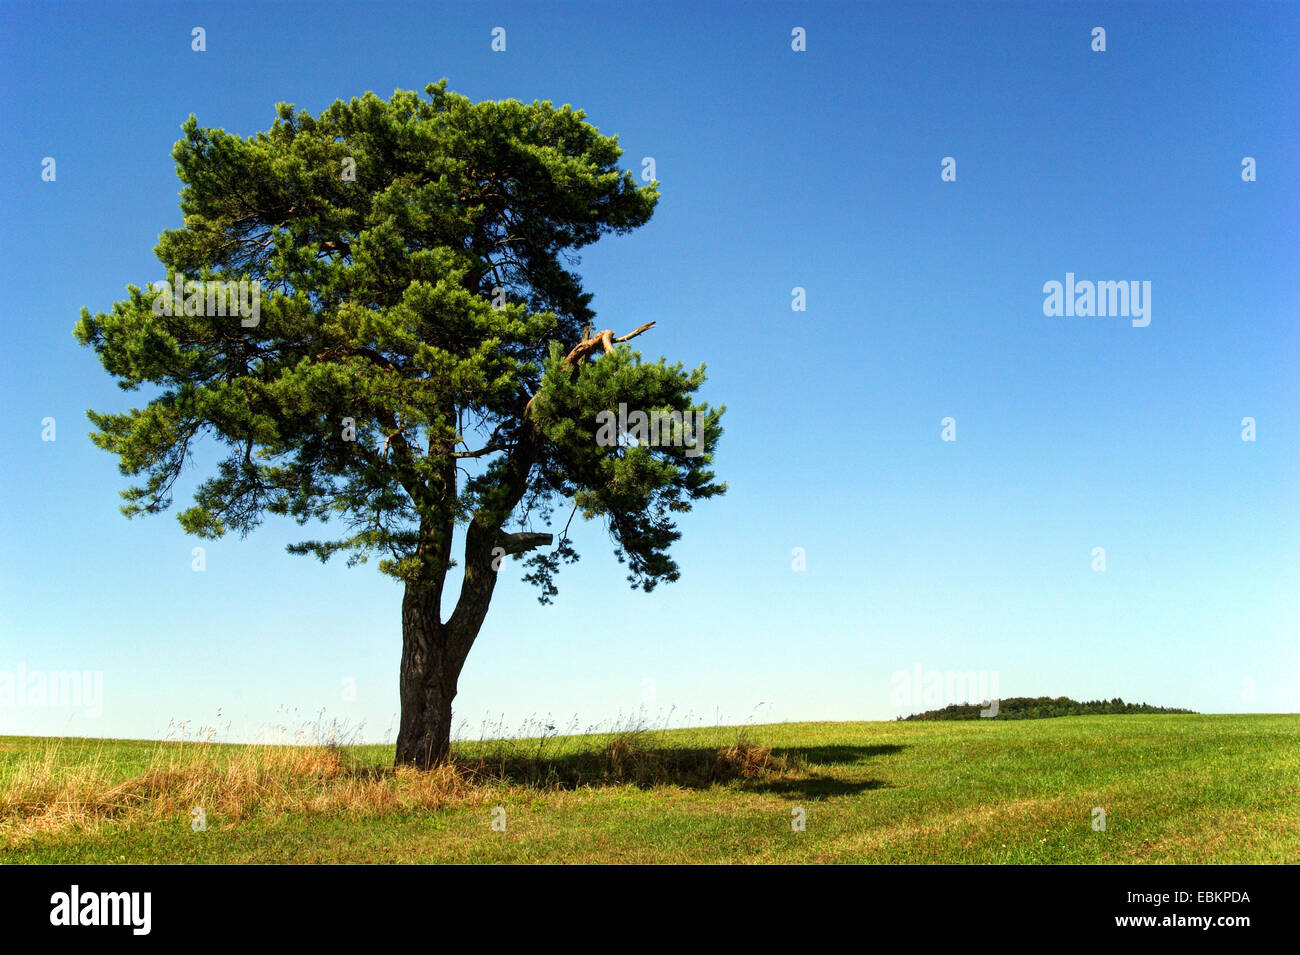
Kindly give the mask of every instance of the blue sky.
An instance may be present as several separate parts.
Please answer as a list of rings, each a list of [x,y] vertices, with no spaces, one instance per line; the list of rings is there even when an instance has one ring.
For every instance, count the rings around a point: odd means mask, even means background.
[[[663,198],[649,226],[585,250],[581,270],[603,328],[658,324],[637,342],[647,357],[709,364],[704,399],[729,406],[716,468],[730,490],[682,521],[681,581],[648,595],[629,590],[600,526],[576,530],[583,561],[563,572],[553,608],[508,572],[460,681],[461,736],[536,719],[603,725],[639,712],[651,723],[887,718],[924,707],[899,705],[897,672],[986,674],[1002,695],[1115,696],[1218,713],[1300,710],[1300,276],[1299,5],[1289,4],[677,4],[24,4],[0,3],[3,315],[7,346],[0,386],[0,670],[102,672],[102,707],[0,704],[0,733],[160,737],[172,722],[230,725],[234,736],[324,716],[391,740],[398,706],[399,586],[376,572],[285,554],[298,529],[270,522],[249,538],[205,543],[184,536],[173,516],[128,521],[118,513],[116,461],[89,443],[85,409],[125,409],[131,401],[70,334],[82,306],[105,311],[133,285],[164,277],[152,251],[160,231],[180,225],[171,147],[186,116],[248,136],[271,125],[278,100],[317,112],[335,99],[423,86],[442,77],[467,97],[569,102],[622,144],[627,169],[653,156]],[[1120,318],[1044,316],[1042,287],[1072,272],[1081,279],[1151,281],[1151,325]],[[506,27],[506,52],[490,51],[492,27]],[[192,571],[191,547],[206,545],[206,571]],[[956,158],[957,182],[941,182],[940,161]],[[192,27],[205,27],[207,52],[190,50]],[[1094,26],[1107,29],[1106,52],[1089,49]],[[1244,156],[1256,158],[1258,181],[1242,182]],[[793,27],[807,29],[807,51],[791,50]],[[807,289],[807,311],[791,310],[793,287]],[[958,440],[941,441],[941,419],[952,416]],[[40,178],[45,156],[57,160],[57,181]],[[56,440],[42,441],[44,418],[56,419]],[[1248,415],[1258,440],[1241,440]]]

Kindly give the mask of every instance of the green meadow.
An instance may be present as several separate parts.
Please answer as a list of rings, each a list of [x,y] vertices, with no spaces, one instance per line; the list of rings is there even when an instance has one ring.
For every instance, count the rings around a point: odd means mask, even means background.
[[[428,772],[393,770],[390,746],[285,747],[166,742],[0,737],[0,854],[10,863],[436,863],[1300,863],[1300,715],[1159,715],[1072,716],[1020,721],[807,723],[639,732],[459,744],[454,763]]]

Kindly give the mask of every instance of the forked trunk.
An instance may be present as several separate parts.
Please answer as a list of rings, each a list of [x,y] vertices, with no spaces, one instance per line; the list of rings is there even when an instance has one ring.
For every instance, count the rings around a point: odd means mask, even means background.
[[[446,627],[440,623],[438,600],[433,589],[408,586],[403,599],[402,614],[403,644],[400,674],[401,717],[396,750],[396,764],[428,768],[446,760],[450,754],[452,723],[452,702],[456,694],[458,677],[464,660]]]
[[[506,484],[509,493],[496,501],[498,509],[476,517],[467,527],[463,578],[455,610],[445,624],[441,620],[441,579],[435,584],[407,583],[402,606],[403,646],[400,676],[401,717],[396,752],[396,764],[427,768],[447,760],[451,753],[452,705],[460,672],[486,617],[496,583],[499,558],[505,553],[518,553],[552,542],[550,534],[530,533],[501,534],[499,527],[523,495],[536,446],[532,431],[525,431],[508,462]],[[432,537],[434,557],[445,558],[450,535],[449,525],[443,535]],[[454,488],[454,477],[447,486]]]

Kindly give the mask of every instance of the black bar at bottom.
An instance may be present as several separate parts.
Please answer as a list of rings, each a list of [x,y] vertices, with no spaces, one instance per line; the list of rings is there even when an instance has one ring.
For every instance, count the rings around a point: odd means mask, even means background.
[[[444,922],[510,932],[540,923],[559,933],[566,918],[593,942],[610,939],[603,926],[624,934],[640,925],[666,947],[675,945],[666,929],[679,918],[715,925],[721,937],[743,929],[764,937],[768,927],[790,926],[815,937],[836,924],[879,940],[878,929],[930,941],[947,937],[1004,942],[1052,939],[1166,938],[1180,945],[1194,937],[1228,944],[1250,937],[1276,937],[1295,924],[1289,903],[1296,870],[1279,866],[1055,867],[712,867],[555,867],[543,875],[532,867],[313,866],[10,866],[0,866],[0,929],[7,941],[77,935],[83,943],[114,936],[130,944],[177,940],[340,943],[352,938],[374,945],[408,919],[417,934]]]

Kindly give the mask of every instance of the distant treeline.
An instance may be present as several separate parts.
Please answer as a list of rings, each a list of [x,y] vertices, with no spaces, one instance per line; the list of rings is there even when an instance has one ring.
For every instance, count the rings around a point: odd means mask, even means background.
[[[1117,697],[1109,701],[1101,700],[1081,702],[1065,697],[1040,697],[1003,699],[998,702],[997,716],[984,719],[1032,719],[1082,715],[1109,714],[1192,714],[1193,710],[1128,703]],[[977,704],[954,704],[944,708],[897,718],[901,720],[921,720],[932,721],[980,719],[981,709],[987,708]]]

